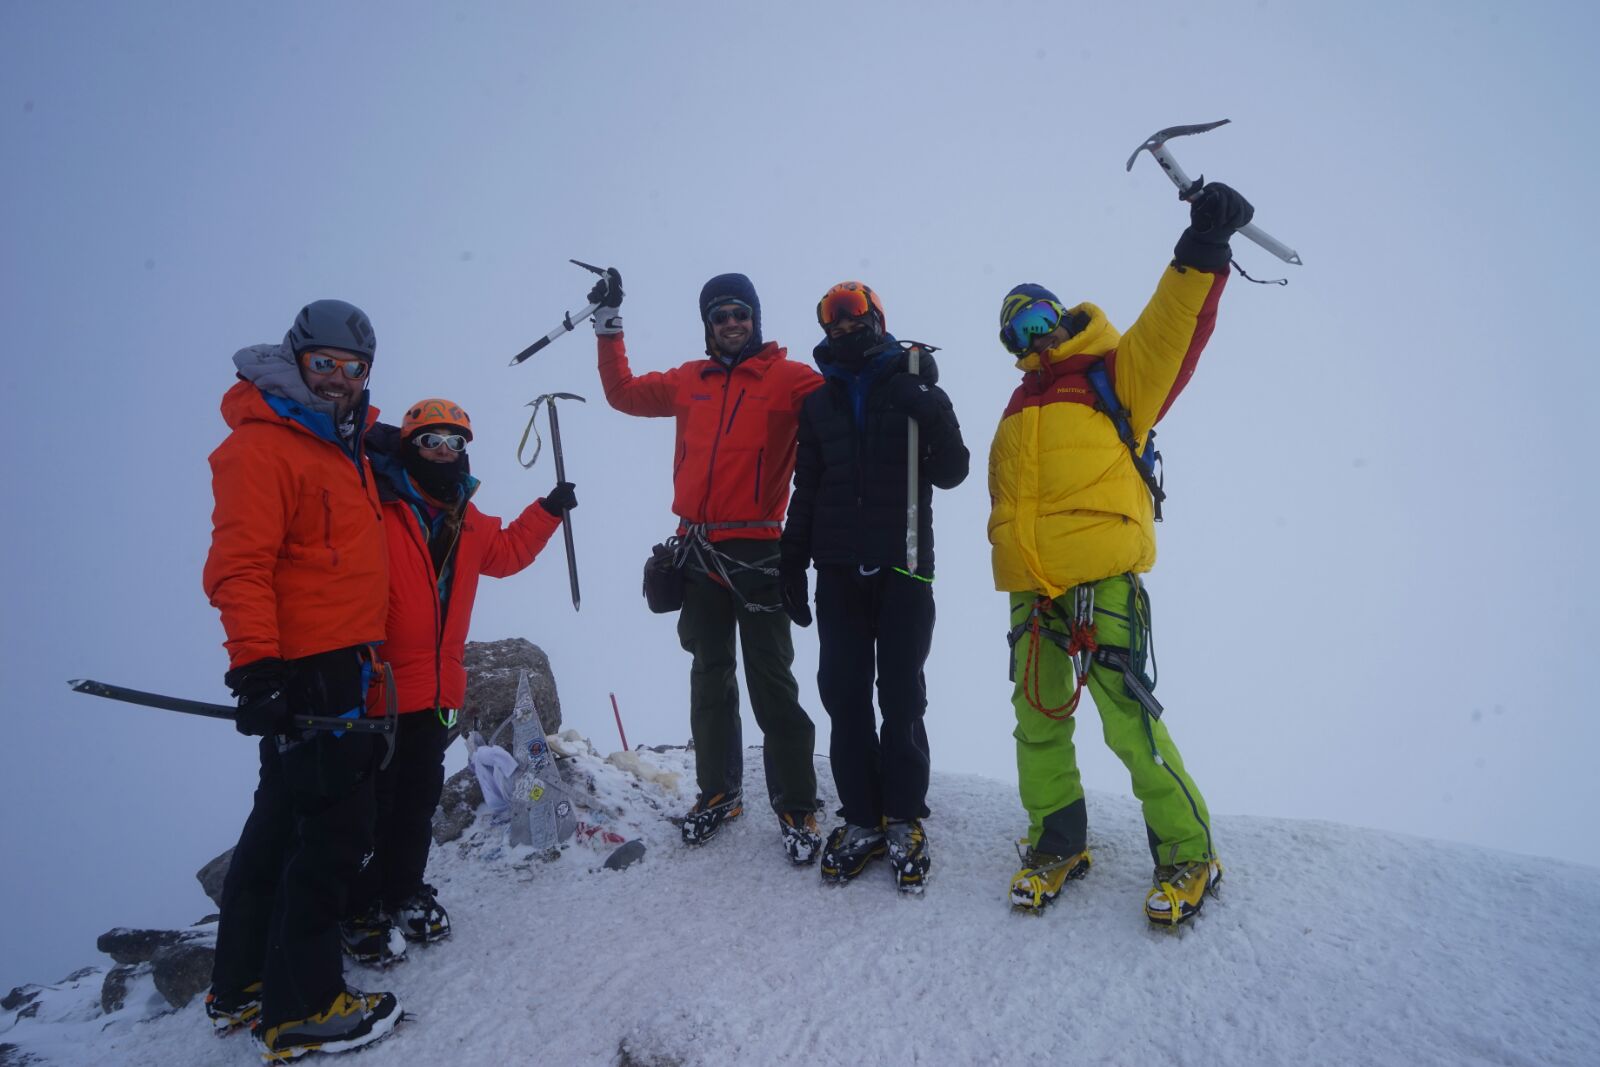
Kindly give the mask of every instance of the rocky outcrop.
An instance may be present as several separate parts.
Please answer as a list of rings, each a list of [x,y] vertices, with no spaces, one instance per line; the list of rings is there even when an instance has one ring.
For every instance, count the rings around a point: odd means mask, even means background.
[[[215,930],[209,927],[181,931],[117,928],[106,932],[97,939],[97,948],[111,957],[119,965],[108,972],[102,986],[101,1009],[109,1013],[120,1009],[134,980],[146,973],[150,974],[158,991],[175,1008],[183,1008],[194,996],[208,989],[214,954]]]
[[[487,739],[511,715],[515,702],[520,673],[524,668],[530,673],[530,691],[546,734],[560,733],[562,719],[560,701],[547,656],[539,647],[524,639],[514,638],[492,642],[471,642],[466,645],[464,663],[469,679],[464,703],[455,734],[464,729],[476,729]]]

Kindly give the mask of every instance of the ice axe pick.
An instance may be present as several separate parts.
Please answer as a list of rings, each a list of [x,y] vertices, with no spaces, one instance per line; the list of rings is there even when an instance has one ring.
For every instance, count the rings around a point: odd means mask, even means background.
[[[1210,123],[1173,126],[1159,130],[1137,147],[1127,162],[1126,169],[1130,171],[1140,152],[1148,150],[1179,190],[1180,199],[1188,201],[1203,188],[1203,180],[1191,181],[1167,148],[1167,142],[1173,138],[1207,132],[1231,121],[1225,119]],[[1284,261],[1296,265],[1303,265],[1299,254],[1252,223],[1241,228],[1237,232]]]

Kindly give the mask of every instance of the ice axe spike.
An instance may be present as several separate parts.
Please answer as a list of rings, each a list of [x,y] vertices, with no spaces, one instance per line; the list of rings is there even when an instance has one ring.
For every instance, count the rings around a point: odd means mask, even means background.
[[[1167,148],[1166,143],[1173,138],[1206,132],[1231,122],[1225,119],[1208,123],[1167,127],[1158,131],[1138,146],[1127,161],[1126,170],[1130,171],[1141,152],[1148,150],[1179,190],[1179,198],[1188,202],[1204,186],[1203,178],[1192,182]],[[1241,228],[1237,232],[1282,260],[1295,265],[1303,265],[1299,254],[1252,223]]]

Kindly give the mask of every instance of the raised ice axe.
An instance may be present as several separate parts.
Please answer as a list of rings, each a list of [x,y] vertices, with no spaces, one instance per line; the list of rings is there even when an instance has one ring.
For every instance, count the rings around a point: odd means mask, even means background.
[[[1129,158],[1126,168],[1130,172],[1140,152],[1148,150],[1179,190],[1180,199],[1188,201],[1203,188],[1203,177],[1197,181],[1191,181],[1165,145],[1172,138],[1207,132],[1231,121],[1225,119],[1209,123],[1168,127],[1158,131],[1139,146]],[[1296,265],[1303,265],[1299,254],[1252,223],[1241,228],[1237,232],[1284,261]]]
[[[511,367],[520,364],[566,333],[575,329],[577,325],[594,314],[601,306],[596,303],[588,303],[581,308],[564,314],[561,323],[544,336],[514,356],[510,362]],[[570,262],[591,272],[604,276],[607,270],[571,258]]]
[[[535,463],[542,445],[535,426],[539,405],[544,404],[548,410],[553,453],[558,483],[566,481],[563,452],[555,400],[587,401],[580,395],[564,392],[542,394],[527,405],[534,409],[519,445],[517,456],[524,467],[529,468]],[[572,601],[575,610],[580,610],[580,594],[570,513],[570,509],[563,509],[562,523]],[[536,448],[532,457],[525,462],[520,459],[530,431],[535,435]]]

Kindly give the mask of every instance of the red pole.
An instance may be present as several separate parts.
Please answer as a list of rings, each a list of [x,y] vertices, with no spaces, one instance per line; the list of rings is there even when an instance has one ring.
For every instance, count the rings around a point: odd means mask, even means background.
[[[622,745],[625,751],[630,750],[628,745],[620,716],[617,700],[614,693],[609,693]]]

